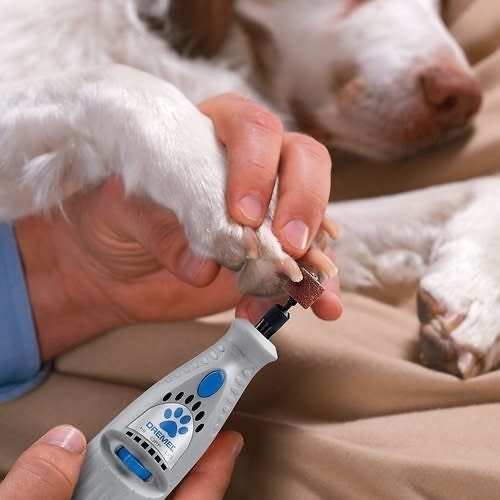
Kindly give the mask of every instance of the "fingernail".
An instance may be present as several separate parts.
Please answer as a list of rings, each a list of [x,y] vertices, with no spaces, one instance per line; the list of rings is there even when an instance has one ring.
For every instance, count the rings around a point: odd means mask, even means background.
[[[284,235],[288,242],[294,247],[298,250],[302,251],[306,250],[309,236],[309,228],[303,221],[299,220],[293,220],[288,222],[283,229]]]
[[[258,195],[249,193],[239,200],[239,205],[240,209],[244,216],[251,220],[256,222],[260,222],[263,214],[263,203]]]
[[[236,459],[239,455],[241,452],[244,445],[244,441],[242,437],[241,436],[235,444],[232,450],[232,456]]]
[[[75,454],[82,454],[86,447],[86,441],[82,433],[77,429],[71,426],[60,426],[49,430],[41,439],[42,442],[62,448]]]
[[[184,252],[180,260],[180,264],[179,271],[181,275],[185,277],[187,281],[194,282],[199,274],[201,270],[206,263],[207,259],[200,257],[196,255],[188,248]]]

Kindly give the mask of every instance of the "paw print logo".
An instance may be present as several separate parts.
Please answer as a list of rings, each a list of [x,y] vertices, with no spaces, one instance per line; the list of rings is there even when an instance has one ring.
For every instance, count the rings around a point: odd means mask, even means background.
[[[160,424],[160,428],[166,432],[171,438],[175,438],[178,434],[183,435],[187,433],[189,429],[188,429],[187,425],[191,420],[191,415],[184,415],[184,408],[178,407],[173,411],[169,408],[165,410],[164,415],[165,421]]]

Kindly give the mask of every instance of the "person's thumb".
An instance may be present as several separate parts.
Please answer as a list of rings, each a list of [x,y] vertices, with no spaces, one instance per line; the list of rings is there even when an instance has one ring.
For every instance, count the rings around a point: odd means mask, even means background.
[[[220,267],[214,260],[201,258],[191,250],[183,228],[180,224],[174,213],[147,200],[132,196],[127,199],[127,222],[135,238],[171,273],[184,282],[199,287],[208,286],[216,277]]]
[[[5,479],[0,485],[0,499],[5,500],[23,499],[38,500],[70,500],[77,482],[84,458],[86,446],[86,440],[82,433],[74,427],[68,426],[59,426],[52,429],[35,443],[18,459]]]

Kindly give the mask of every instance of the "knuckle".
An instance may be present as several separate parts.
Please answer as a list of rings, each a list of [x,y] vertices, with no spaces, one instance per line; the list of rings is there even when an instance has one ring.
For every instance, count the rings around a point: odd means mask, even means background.
[[[280,119],[275,115],[263,107],[251,101],[247,101],[241,111],[245,121],[252,126],[277,135],[283,135],[283,125]]]
[[[313,216],[321,221],[325,214],[328,202],[328,197],[323,197],[322,195],[314,191],[310,193],[310,200],[312,211]]]
[[[265,158],[253,158],[247,160],[245,167],[245,173],[246,177],[253,176],[250,178],[246,179],[246,182],[250,182],[257,185],[267,185],[274,184],[276,177],[276,172],[270,168],[270,164],[266,160]]]
[[[311,189],[308,193],[307,198],[313,207],[318,207],[323,212],[325,211],[328,203],[328,190],[318,189],[311,188]]]
[[[297,201],[296,202],[297,211],[301,214],[305,215],[308,219],[320,222],[324,216],[328,202],[327,199],[315,190],[301,190],[294,193],[294,197]]]
[[[307,200],[307,202],[303,203],[303,207],[307,210],[312,218],[322,219],[324,215],[327,205],[327,199],[315,190],[311,190],[299,194],[301,200]]]
[[[251,102],[253,102],[249,98],[237,92],[225,92],[227,93],[220,94],[217,99],[230,101],[234,104],[245,104]]]
[[[308,135],[296,132],[293,132],[288,134],[290,148],[295,151],[303,151],[307,154],[326,164],[331,168],[331,157],[327,148],[312,137]]]

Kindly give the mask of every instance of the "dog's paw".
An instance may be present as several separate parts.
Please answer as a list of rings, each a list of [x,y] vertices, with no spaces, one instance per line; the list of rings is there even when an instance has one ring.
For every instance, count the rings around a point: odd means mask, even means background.
[[[239,289],[244,293],[262,296],[270,296],[280,294],[282,290],[282,286],[287,279],[298,282],[302,279],[302,274],[296,261],[284,252],[278,240],[271,230],[271,221],[269,216],[260,227],[255,231],[249,228],[243,228],[243,239],[247,252],[239,270],[238,281]]]
[[[192,248],[200,254],[212,258],[225,267],[238,272],[238,287],[244,293],[265,296],[279,294],[284,280],[300,281],[302,276],[299,266],[295,260],[284,252],[278,240],[271,230],[271,224],[269,218],[256,230],[238,225],[225,217],[223,213],[212,214],[219,220],[219,227],[212,233],[212,237],[208,239],[204,237],[203,233],[190,231],[189,241]]]
[[[283,286],[288,279],[298,283],[303,277],[299,265],[294,259],[284,252],[278,240],[271,230],[272,218],[270,214],[256,231],[249,228],[243,228],[243,247],[246,251],[244,262],[239,272],[238,283],[240,290],[245,293],[254,295],[267,296],[279,295],[283,293]],[[304,266],[314,271],[322,282],[338,273],[336,266],[324,252],[328,243],[328,238],[336,238],[336,229],[329,220],[325,218],[315,238],[311,247],[300,261],[300,266]]]
[[[427,366],[438,369],[467,378],[477,375],[482,371],[482,367],[479,356],[475,352],[471,345],[461,345],[452,337],[467,326],[463,323],[471,311],[470,305],[460,310],[454,310],[451,305],[441,301],[426,289],[422,287],[418,291],[417,302],[418,315],[420,322],[420,341],[421,347],[420,360]]]
[[[428,366],[439,369],[467,378],[473,377],[497,367],[500,362],[500,298],[496,289],[484,290],[485,294],[481,298],[476,292],[469,294],[462,290],[447,290],[447,298],[443,297],[443,285],[438,286],[432,293],[428,289],[433,287],[427,282],[420,288],[418,298],[418,308],[420,323],[421,361]]]
[[[490,370],[500,364],[500,237],[495,228],[499,218],[494,216],[500,209],[493,201],[485,197],[455,219],[443,232],[443,236],[432,252],[430,266],[420,283],[418,304],[422,361],[427,365],[468,378]]]

